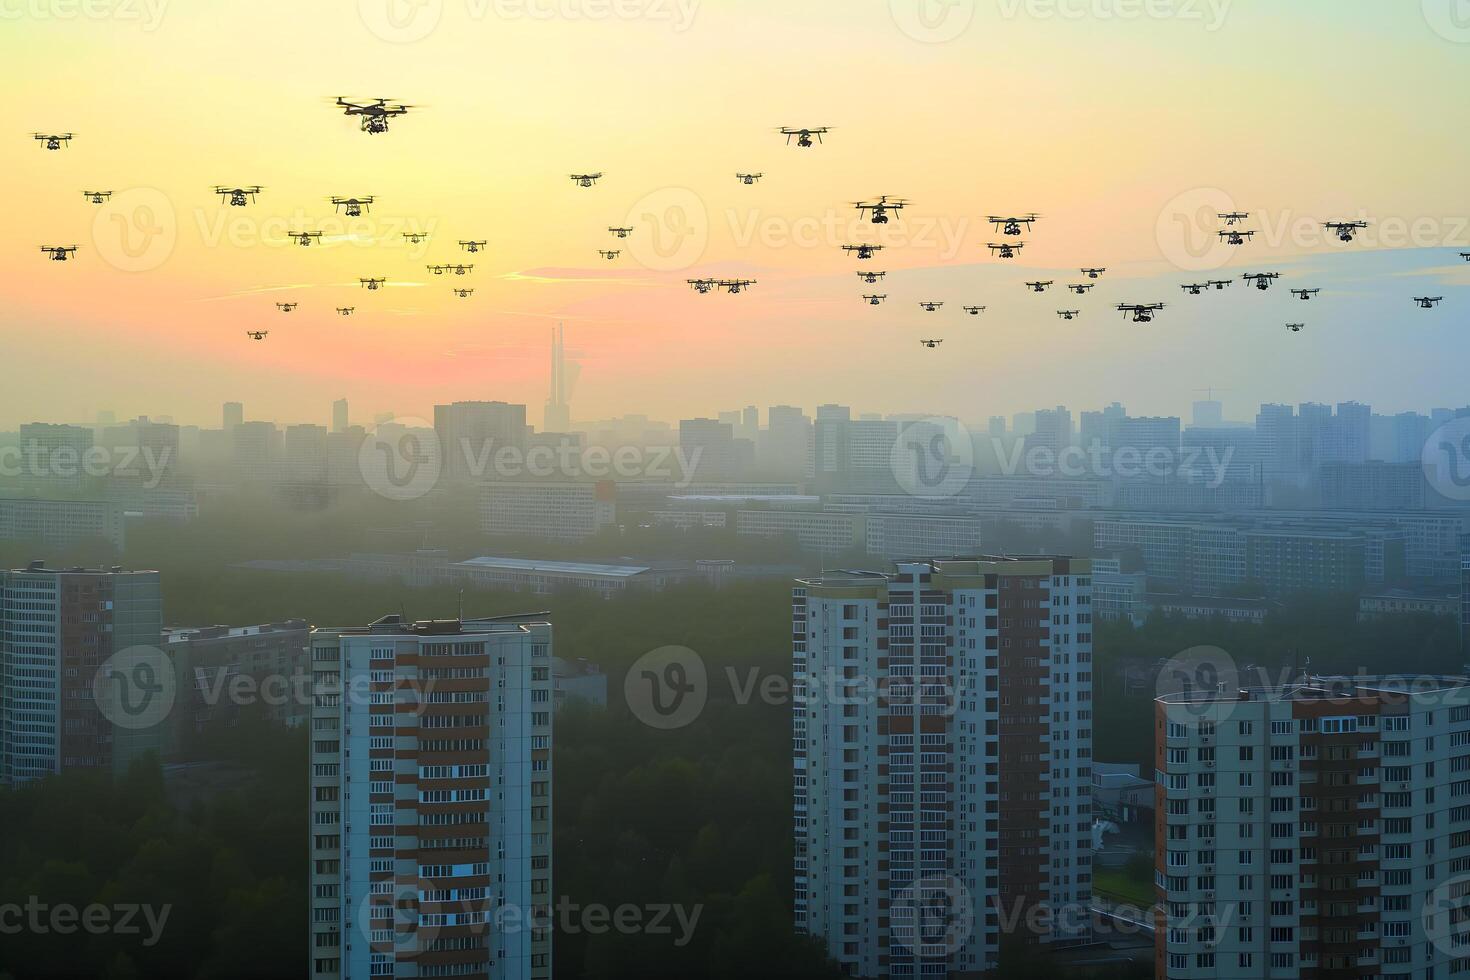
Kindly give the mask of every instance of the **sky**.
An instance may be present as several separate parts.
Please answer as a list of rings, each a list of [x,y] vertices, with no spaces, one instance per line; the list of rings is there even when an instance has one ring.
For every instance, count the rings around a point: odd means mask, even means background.
[[[538,425],[549,382],[550,328],[564,321],[569,354],[581,364],[573,418],[709,416],[745,405],[845,403],[859,411],[947,413],[970,421],[1065,403],[1075,411],[1121,400],[1133,414],[1187,414],[1200,388],[1220,389],[1228,417],[1251,418],[1259,402],[1364,401],[1385,412],[1465,405],[1470,234],[1463,99],[1470,77],[1470,19],[1457,0],[1373,4],[1302,0],[540,0],[0,0],[0,69],[11,95],[1,115],[0,321],[11,366],[0,392],[0,428],[38,419],[90,421],[102,410],[217,426],[223,400],[243,401],[248,418],[326,422],[333,399],[348,397],[355,422],[383,413],[430,418],[434,403],[481,398],[525,402]],[[332,104],[337,97],[398,99],[415,107],[384,134],[364,134]],[[988,215],[1040,213],[1017,260],[993,258]],[[912,202],[888,228],[860,222],[852,203],[885,194]],[[1255,238],[1237,249],[1217,242],[1218,210],[1250,211]],[[696,295],[685,280],[713,276],[757,279],[747,293]],[[788,146],[779,126],[831,126],[820,147]],[[375,196],[363,220],[335,215],[330,196]],[[1155,323],[1130,323],[1117,303],[1167,302]],[[215,185],[264,187],[250,207],[226,207]],[[884,269],[882,306],[864,304],[860,269]],[[1108,268],[1088,295],[1061,292],[1084,265]],[[1368,219],[1351,245],[1325,235],[1322,221]],[[886,244],[875,260],[859,262],[839,246],[862,240]],[[1233,277],[1230,289],[1190,297],[1180,284]],[[31,133],[75,132],[67,148],[49,153]],[[1251,290],[1240,275],[1281,271],[1272,291]],[[74,262],[49,262],[38,246],[76,244]],[[474,263],[466,277],[432,275],[430,263]],[[287,232],[323,230],[322,242],[302,249]],[[569,173],[604,173],[593,188],[575,187]],[[1434,311],[1415,308],[1414,295],[1445,296]],[[1314,301],[1295,301],[1292,287],[1321,287]],[[483,253],[465,254],[459,239],[487,240]],[[112,190],[105,205],[90,204],[83,190]],[[388,288],[368,293],[359,278],[385,277]],[[1026,280],[1055,280],[1047,294],[1028,292]],[[754,187],[737,182],[737,170],[764,174]]]

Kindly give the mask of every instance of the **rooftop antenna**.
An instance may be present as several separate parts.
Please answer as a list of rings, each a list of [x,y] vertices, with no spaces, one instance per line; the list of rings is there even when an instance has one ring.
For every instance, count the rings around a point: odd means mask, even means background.
[[[464,617],[464,591],[462,587],[458,592],[458,621],[463,625]]]

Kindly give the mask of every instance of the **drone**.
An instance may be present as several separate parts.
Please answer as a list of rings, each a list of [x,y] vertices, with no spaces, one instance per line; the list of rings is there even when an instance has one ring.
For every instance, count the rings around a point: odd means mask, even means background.
[[[601,256],[609,261],[614,260],[621,254],[621,250],[605,250],[599,249],[598,251]]]
[[[1320,293],[1320,288],[1294,288],[1290,292],[1302,300],[1306,301],[1312,299],[1314,295]]]
[[[887,294],[866,294],[861,297],[870,305],[877,306],[881,304],[881,302],[887,298]]]
[[[473,264],[468,265],[458,264],[447,264],[443,265],[428,265],[425,267],[438,276],[452,271],[455,275],[464,275],[473,270]]]
[[[1237,226],[1251,215],[1248,212],[1231,211],[1233,212],[1217,213],[1218,218],[1222,220],[1227,226]]]
[[[1057,313],[1059,317],[1065,320],[1074,320],[1079,315],[1080,311],[1076,310],[1058,310]]]
[[[1470,262],[1470,252],[1462,252],[1459,253],[1462,258],[1468,262]]]
[[[745,185],[753,185],[763,177],[763,173],[737,173],[735,176],[739,182]]]
[[[1304,323],[1286,323],[1286,329],[1292,332],[1300,332],[1304,329],[1305,325]]]
[[[922,339],[919,341],[924,347],[932,349],[937,348],[942,343],[942,339]]]
[[[573,174],[569,175],[571,180],[578,186],[583,187],[592,187],[598,179],[604,175],[600,172],[595,173],[581,174]]]
[[[1424,297],[1414,297],[1414,302],[1423,309],[1431,309],[1443,300],[1443,296],[1431,297],[1426,296]]]
[[[50,260],[63,262],[68,260],[77,250],[78,246],[40,246],[40,250],[49,254]]]
[[[295,302],[280,302],[275,304],[278,310],[284,313],[291,313],[297,308],[299,304]]]
[[[84,198],[88,199],[92,204],[102,204],[111,197],[112,191],[83,191]]]
[[[405,232],[402,237],[409,243],[415,245],[421,243],[428,238],[427,233]]]
[[[1218,291],[1222,290],[1229,286],[1233,283],[1233,280],[1208,280],[1207,284],[1214,287]]]
[[[1243,245],[1247,239],[1251,239],[1256,232],[1253,230],[1241,230],[1237,228],[1226,230],[1222,230],[1217,233],[1227,244],[1236,246]]]
[[[43,141],[47,150],[58,150],[69,143],[73,137],[72,133],[58,134],[49,134],[33,133],[34,140]]]
[[[1094,284],[1090,283],[1077,283],[1075,284],[1068,284],[1067,288],[1079,295],[1085,294],[1086,291],[1094,288]]]
[[[1000,244],[992,243],[988,243],[988,248],[1001,259],[1012,259],[1024,246],[1025,242],[1019,242],[1015,243],[1006,243]]]
[[[843,250],[855,252],[857,259],[862,260],[871,259],[876,251],[882,250],[884,246],[880,244],[869,244],[865,243],[856,245],[842,245]]]
[[[355,307],[337,307],[336,312],[342,316],[349,316],[353,314]]]
[[[810,148],[814,145],[813,136],[817,143],[821,143],[823,135],[829,131],[829,127],[796,128],[790,127],[782,127],[779,131],[786,136],[786,141],[789,146],[793,137],[797,138],[797,146],[803,148]]]
[[[860,271],[856,273],[865,283],[873,284],[886,275],[886,271]]]
[[[929,312],[934,312],[941,308],[944,302],[940,301],[921,301],[919,304],[921,308]]]
[[[1247,281],[1253,281],[1256,288],[1263,291],[1269,289],[1272,281],[1280,277],[1280,273],[1273,273],[1249,274],[1245,274],[1242,278]]]
[[[474,288],[454,288],[453,291],[456,296],[460,298],[468,298],[474,292]]]
[[[483,240],[476,241],[474,240],[460,240],[459,244],[466,252],[473,253],[477,253],[489,243]]]
[[[1107,270],[1104,268],[1083,268],[1078,270],[1092,279],[1098,279],[1101,274]]]
[[[319,231],[311,232],[289,232],[290,236],[302,247],[308,247],[312,245],[314,240],[319,242],[323,233]]]
[[[363,198],[348,198],[333,196],[330,200],[336,210],[340,209],[349,217],[358,217],[368,210],[374,201],[374,197],[370,195]]]
[[[1359,221],[1336,222],[1325,222],[1324,227],[1337,235],[1341,242],[1350,242],[1354,240],[1356,231],[1367,227],[1368,221],[1358,220]]]
[[[244,207],[250,203],[254,203],[256,196],[262,189],[259,185],[245,187],[227,188],[218,184],[214,190],[229,206]]]
[[[247,330],[246,335],[257,342],[263,340],[268,336],[268,331],[264,330]]]
[[[375,291],[380,289],[384,284],[386,280],[383,278],[360,278],[360,284],[366,289]]]
[[[360,127],[362,131],[372,134],[388,132],[390,117],[405,115],[411,106],[399,104],[390,104],[388,99],[376,99],[366,103],[352,103],[339,96],[336,101],[336,105],[344,109],[344,116],[362,116]]]
[[[691,279],[686,282],[694,288],[697,293],[706,294],[712,291],[718,283],[713,279]]]
[[[1134,323],[1145,323],[1153,321],[1155,313],[1165,307],[1164,302],[1148,304],[1118,304],[1117,309],[1125,314],[1125,318],[1130,314]]]
[[[1180,288],[1186,291],[1191,295],[1199,295],[1209,288],[1210,282],[1200,283],[1181,284]]]
[[[1025,285],[1032,291],[1039,293],[1043,292],[1054,283],[1049,280],[1047,281],[1042,281],[1026,282]]]
[[[1032,213],[1019,217],[1008,217],[990,216],[987,220],[994,225],[996,230],[1008,236],[1018,236],[1022,234],[1022,225],[1029,231],[1034,221],[1038,219],[1039,215]]]
[[[886,195],[881,195],[876,202],[854,202],[853,205],[858,209],[860,217],[867,216],[870,211],[869,221],[873,224],[884,224],[890,222],[889,211],[899,211],[909,203],[903,199],[891,199]]]
[[[629,227],[610,227],[608,229],[614,236],[620,239],[626,239],[633,229]]]
[[[716,285],[727,290],[727,292],[733,295],[741,292],[747,288],[756,284],[756,280],[744,279],[733,279],[731,280],[717,280]]]
[[[976,316],[986,310],[987,306],[963,306],[962,310],[969,315]]]

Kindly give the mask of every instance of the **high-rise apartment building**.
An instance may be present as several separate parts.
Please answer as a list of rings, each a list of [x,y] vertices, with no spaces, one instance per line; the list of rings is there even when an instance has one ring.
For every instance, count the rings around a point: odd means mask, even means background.
[[[549,623],[532,619],[409,622],[391,614],[364,628],[312,631],[310,956],[312,978],[449,977],[539,980],[551,977],[551,833],[552,631]]]
[[[530,429],[526,421],[526,406],[496,401],[489,402],[473,401],[434,406],[434,427],[442,456],[442,472],[448,478],[459,481],[473,481],[518,475],[496,472],[497,453],[508,448],[524,454]]]
[[[1453,977],[1470,970],[1470,941],[1464,923],[1470,916],[1470,803],[1470,682],[1463,678],[1348,678],[1311,676],[1268,687],[1197,690],[1162,696],[1156,703],[1156,888],[1158,899],[1155,977],[1173,980],[1303,977]]]
[[[94,696],[99,669],[115,654],[138,647],[158,649],[161,633],[161,603],[158,572],[114,569],[48,569],[38,560],[25,569],[0,571],[0,744],[0,784],[12,785],[75,768],[100,769],[122,774],[143,752],[163,749],[164,719],[140,715],[139,726],[118,725],[103,714]],[[172,697],[173,677],[150,676],[148,689],[135,682],[122,703],[147,710],[154,696]],[[122,680],[130,684],[141,679],[129,675]],[[148,665],[156,676],[156,662]]]
[[[1046,922],[1034,941],[1063,943],[1085,937],[1091,885],[1091,587],[1088,561],[1063,558],[981,558],[898,562],[896,575],[846,572],[798,582],[793,591],[795,913],[798,929],[824,938],[829,954],[856,976],[942,976],[982,971],[996,964],[1003,922]],[[1057,914],[1039,919],[1028,914],[1042,907]]]

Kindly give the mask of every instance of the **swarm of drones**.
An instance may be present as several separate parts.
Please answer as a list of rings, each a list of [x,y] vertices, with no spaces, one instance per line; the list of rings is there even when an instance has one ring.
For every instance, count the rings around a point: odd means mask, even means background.
[[[985,217],[999,240],[984,243],[992,256],[1000,260],[1017,259],[1042,216],[1034,211],[1014,214],[992,214]],[[348,117],[358,118],[360,131],[373,135],[389,132],[390,120],[405,115],[415,107],[384,98],[352,102],[338,95],[333,103]],[[871,199],[851,202],[860,220],[877,227],[900,220],[909,200],[883,193]],[[1215,233],[1223,244],[1243,248],[1253,241],[1258,231],[1244,226],[1252,214],[1246,211],[1217,212],[1221,226]],[[756,285],[756,280],[743,278],[693,278],[686,282],[697,294],[739,294]],[[823,144],[830,126],[782,126],[777,129],[788,145],[807,150]],[[256,204],[264,186],[216,184],[212,189],[224,206],[244,208]],[[327,197],[336,213],[357,218],[371,211],[375,195]],[[1115,308],[1134,323],[1151,323],[1165,307],[1164,302],[1118,303]],[[1352,243],[1369,222],[1361,219],[1324,221],[1321,226],[1343,243]],[[1086,281],[1064,283],[1066,289],[1078,296],[1086,296],[1108,268],[1085,266],[1078,269]],[[1227,278],[1181,283],[1180,290],[1193,297],[1224,290],[1235,281]],[[882,242],[860,241],[840,245],[842,250],[860,261],[869,261],[886,248]],[[31,135],[49,152],[68,147],[76,135],[70,132],[51,134],[36,132]],[[474,271],[474,264],[442,262],[425,266],[434,275],[467,276]],[[1268,291],[1282,273],[1267,271],[1246,273],[1239,278],[1259,291]],[[78,245],[43,245],[39,248],[51,261],[64,262],[76,257]],[[600,170],[567,174],[575,187],[592,189],[605,175]],[[323,232],[314,230],[288,231],[290,239],[303,248],[322,242]],[[487,239],[465,238],[456,240],[463,253],[478,254],[489,246]],[[862,269],[855,272],[864,285],[876,285],[887,276],[887,271]],[[766,174],[756,171],[736,171],[735,177],[740,186],[755,186]],[[360,277],[359,287],[376,292],[388,285],[386,276]],[[113,196],[111,190],[83,190],[86,202],[103,205]],[[1291,295],[1300,301],[1312,301],[1322,292],[1320,287],[1291,288]],[[617,240],[627,240],[636,229],[621,225],[608,225],[605,230]],[[1412,301],[1421,309],[1435,309],[1444,296],[1415,296]],[[888,293],[860,293],[863,304],[877,307],[888,301]],[[1023,283],[1029,292],[1044,293],[1056,282],[1039,279]],[[940,313],[946,301],[925,299],[916,304],[926,313]],[[425,232],[402,232],[403,241],[417,246],[431,237]],[[606,261],[617,261],[623,250],[599,247],[596,252]],[[961,305],[963,315],[978,316],[988,308],[982,304]],[[1082,316],[1080,309],[1056,309],[1058,318],[1070,321]],[[475,289],[456,285],[451,290],[457,298],[469,299]],[[279,302],[274,305],[282,314],[296,311],[298,302]],[[257,342],[266,339],[268,330],[247,330],[246,335]],[[336,306],[334,312],[343,317],[354,315],[355,306]],[[920,339],[925,349],[937,349],[943,338]],[[1302,332],[1307,324],[1289,321],[1285,327],[1292,333]],[[1470,252],[1459,252],[1460,257],[1470,263]]]

